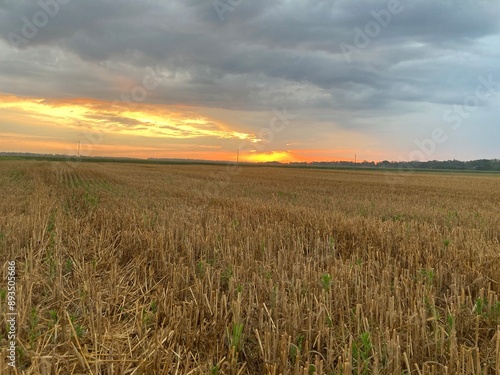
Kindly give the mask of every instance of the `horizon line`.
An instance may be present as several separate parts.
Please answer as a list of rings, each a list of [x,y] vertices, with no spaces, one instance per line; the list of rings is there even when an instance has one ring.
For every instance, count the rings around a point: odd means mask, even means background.
[[[1,151],[0,156],[27,156],[50,157],[60,157],[82,159],[102,158],[109,159],[124,159],[150,161],[166,161],[171,160],[199,162],[205,162],[243,164],[303,164],[326,163],[348,163],[355,164],[372,163],[379,164],[384,162],[395,163],[416,163],[443,162],[452,161],[465,163],[470,162],[486,160],[489,161],[498,161],[500,158],[493,158],[489,159],[483,158],[466,160],[454,159],[440,160],[436,159],[428,160],[390,160],[386,159],[382,160],[365,160],[361,161],[343,160],[332,160],[300,161],[292,161],[288,162],[278,161],[266,161],[260,162],[244,161],[224,160],[202,159],[163,157],[152,157],[146,158],[122,156],[75,155],[61,154],[53,154],[30,152],[19,152]]]

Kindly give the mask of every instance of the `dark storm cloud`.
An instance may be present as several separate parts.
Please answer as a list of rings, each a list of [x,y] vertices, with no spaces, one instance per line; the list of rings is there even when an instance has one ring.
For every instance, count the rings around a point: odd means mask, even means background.
[[[224,12],[222,21],[213,1],[142,1],[108,0],[68,1],[44,0],[40,1],[3,1],[0,6],[0,36],[7,44],[0,47],[0,76],[1,90],[18,93],[25,90],[15,83],[32,80],[31,91],[56,96],[84,96],[113,100],[124,92],[123,86],[116,83],[122,79],[140,83],[147,66],[160,67],[168,79],[148,95],[147,102],[205,105],[231,109],[261,110],[268,107],[323,108],[362,111],[394,109],[395,113],[407,110],[404,103],[426,102],[446,105],[460,101],[481,74],[498,72],[494,40],[498,41],[499,7],[497,1],[433,1],[427,0],[399,1],[298,1],[284,0],[271,2],[246,0]],[[356,33],[388,13],[387,25],[380,25],[379,33],[363,49],[356,45]],[[34,23],[34,17],[45,9],[52,9],[45,26],[36,28],[36,35],[26,38],[26,21]],[[348,62],[341,46],[342,42],[357,47]],[[21,42],[12,44],[15,34]],[[387,13],[391,6],[399,12]]]

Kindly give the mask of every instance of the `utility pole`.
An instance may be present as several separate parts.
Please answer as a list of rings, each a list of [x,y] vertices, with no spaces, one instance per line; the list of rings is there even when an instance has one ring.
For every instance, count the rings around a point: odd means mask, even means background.
[[[237,151],[237,164],[239,164],[239,148]]]
[[[357,161],[357,155],[355,153],[355,165]]]

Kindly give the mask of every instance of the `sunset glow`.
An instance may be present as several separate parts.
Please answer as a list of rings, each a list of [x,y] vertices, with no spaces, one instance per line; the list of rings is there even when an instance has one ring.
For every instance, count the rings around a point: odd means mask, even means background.
[[[250,162],[288,162],[295,161],[292,152],[286,152],[272,151],[270,152],[263,152],[261,153],[257,152],[248,154],[243,160]]]
[[[186,120],[185,115],[170,111],[166,109],[153,106],[149,106],[144,109],[129,110],[123,111],[107,102],[85,102],[81,100],[56,103],[55,105],[38,98],[24,99],[11,97],[0,103],[0,109],[9,109],[19,115],[35,119],[53,121],[65,127],[69,127],[81,130],[99,125],[99,129],[103,131],[116,132],[123,134],[153,137],[184,138],[207,137],[244,139],[253,137],[247,134],[230,131],[225,131],[221,124],[213,122],[206,118],[198,117]]]
[[[221,123],[191,112],[192,118],[175,108],[168,109],[163,106],[145,105],[125,110],[108,102],[81,99],[62,101],[46,101],[41,98],[22,98],[0,94],[0,118],[2,122],[23,123],[48,130],[49,135],[59,129],[71,130],[76,137],[71,141],[62,139],[56,140],[51,136],[23,135],[12,133],[5,133],[1,143],[5,150],[18,151],[36,148],[41,152],[61,153],[61,148],[73,147],[76,141],[83,142],[84,146],[90,143],[86,139],[90,135],[99,133],[99,138],[118,136],[131,139],[135,137],[168,141],[194,139],[210,139],[245,140],[252,141],[256,135],[231,130],[229,125]],[[160,155],[156,147],[116,146],[107,146],[100,143],[92,145],[93,152],[102,155],[128,155],[136,157],[150,157],[152,152],[157,158],[163,156],[222,160],[230,154],[204,151],[202,144],[187,154],[180,145],[176,156],[166,150],[164,155]]]
[[[18,152],[29,150],[42,153],[64,154],[73,155],[78,152],[76,144],[81,143],[81,154],[87,156],[115,156],[219,160],[235,161],[235,149],[242,146],[240,161],[251,162],[283,162],[330,160],[348,160],[353,151],[312,150],[300,149],[300,143],[294,142],[287,143],[287,150],[272,150],[272,144],[266,139],[259,139],[259,133],[267,135],[265,131],[254,134],[233,130],[231,125],[197,113],[195,108],[177,107],[168,108],[158,105],[136,105],[133,109],[108,102],[82,98],[62,100],[46,100],[42,98],[17,97],[10,95],[0,95],[0,118],[3,123],[17,123],[18,132],[4,132],[0,144],[3,150]],[[221,140],[235,146],[228,146],[226,150],[220,144]],[[144,146],[135,145],[136,139],[144,139]],[[24,127],[28,128],[26,132],[19,131]],[[29,128],[32,134],[27,134]],[[114,140],[120,140],[120,145]]]
[[[393,13],[387,21],[387,2],[312,1],[242,2],[219,8],[210,2],[182,1],[126,3],[114,1],[61,2],[48,16],[44,1],[4,1],[0,7],[0,133],[8,135],[0,140],[0,152],[24,152],[75,155],[78,142],[86,155],[149,158],[179,158],[235,161],[238,149],[241,161],[270,162],[421,160],[466,160],[498,157],[500,107],[499,28],[500,7],[492,1],[474,2],[393,2]],[[30,34],[25,21],[30,20],[47,15],[47,23]],[[435,16],[446,13],[445,19]]]

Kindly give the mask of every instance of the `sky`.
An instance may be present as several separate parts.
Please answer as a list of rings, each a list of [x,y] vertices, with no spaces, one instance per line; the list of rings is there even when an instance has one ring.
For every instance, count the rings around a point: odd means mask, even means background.
[[[277,162],[348,160],[467,160],[500,157],[500,0],[393,0],[385,1],[321,0],[84,0],[0,0],[0,152],[29,152],[76,155],[80,144],[80,155],[224,160],[235,161],[239,149],[240,161]]]

